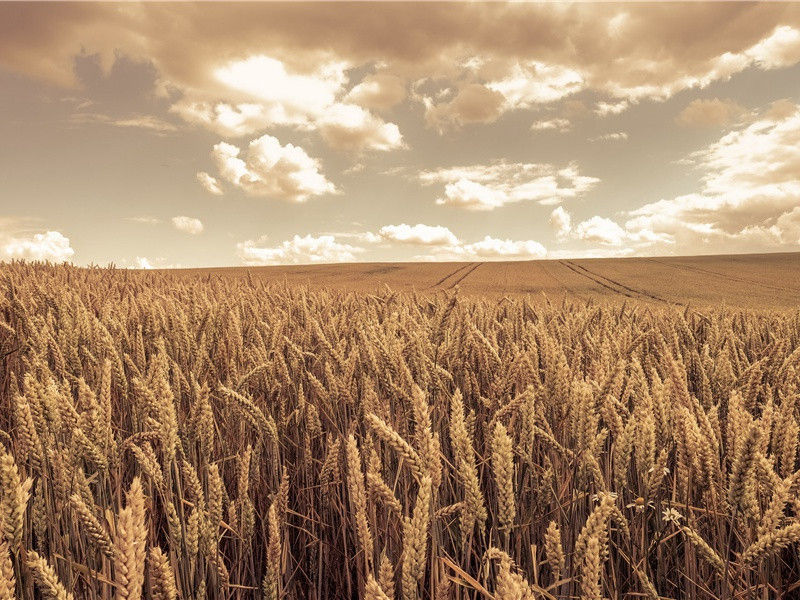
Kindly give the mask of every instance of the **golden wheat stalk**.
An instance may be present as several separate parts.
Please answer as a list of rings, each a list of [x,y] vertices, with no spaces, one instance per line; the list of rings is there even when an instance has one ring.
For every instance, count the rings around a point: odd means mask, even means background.
[[[28,565],[31,570],[35,582],[45,600],[74,600],[72,594],[66,590],[52,566],[44,558],[39,556],[35,551],[28,551],[27,555],[28,559]]]
[[[145,520],[146,516],[144,495],[140,481],[137,476],[132,482],[128,492],[126,506],[120,512],[117,519],[115,538],[115,573],[117,588],[117,596],[122,600],[140,600],[142,596],[142,588],[144,580],[146,545],[147,530]]]

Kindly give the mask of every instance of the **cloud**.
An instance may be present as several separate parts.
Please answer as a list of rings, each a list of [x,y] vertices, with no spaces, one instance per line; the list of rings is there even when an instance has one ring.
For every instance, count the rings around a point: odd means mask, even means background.
[[[101,113],[75,113],[69,117],[70,123],[78,125],[87,124],[96,124],[107,125],[120,128],[127,128],[142,129],[150,131],[158,135],[164,135],[177,131],[177,127],[171,123],[150,115],[135,115],[124,118],[117,118]]]
[[[150,270],[155,268],[149,259],[145,257],[136,256],[134,262],[134,268],[146,270]]]
[[[382,227],[379,231],[380,236],[387,240],[404,243],[424,245],[454,246],[459,244],[459,240],[447,227],[441,226],[432,226],[421,224],[411,226],[404,223],[399,225],[389,225]]]
[[[239,101],[214,101],[191,99],[199,93],[193,92],[173,105],[172,110],[188,122],[203,126],[223,136],[243,136],[276,126],[288,126],[310,131],[318,131],[333,149],[352,151],[374,150],[387,151],[403,147],[402,137],[396,124],[385,122],[362,107],[359,100],[371,105],[385,103],[397,93],[396,86],[398,78],[387,75],[368,77],[348,94],[349,102],[336,101],[344,92],[348,78],[345,72],[348,63],[341,61],[321,62],[313,72],[305,74],[290,72],[285,63],[270,56],[260,55],[230,62],[214,72],[215,78],[225,87],[217,94],[228,97],[238,97]]]
[[[162,223],[161,219],[155,217],[143,215],[143,216],[126,217],[125,220],[136,223],[141,224],[145,224],[152,225]]]
[[[454,206],[470,210],[487,211],[517,202],[534,201],[544,205],[558,204],[564,200],[582,196],[600,182],[597,178],[581,175],[576,164],[571,164],[561,169],[549,164],[513,163],[500,161],[489,164],[446,168],[433,171],[423,171],[418,176],[423,185],[445,183],[444,194],[436,200],[437,204]]]
[[[204,226],[200,219],[185,216],[176,216],[171,219],[172,226],[178,230],[192,235],[196,235],[200,233],[204,230]]]
[[[554,118],[552,119],[535,121],[531,126],[531,130],[537,131],[552,130],[563,132],[570,130],[572,125],[570,120],[565,118]]]
[[[628,134],[625,132],[611,132],[609,133],[603,134],[595,137],[589,138],[589,141],[624,141],[628,139]]]
[[[364,12],[358,5],[251,4],[232,13],[226,6],[209,6],[200,12],[188,5],[149,4],[122,9],[109,5],[46,7],[4,7],[0,17],[0,59],[6,68],[65,85],[74,85],[73,58],[80,53],[96,53],[104,67],[113,62],[116,52],[152,62],[166,84],[207,96],[230,90],[243,95],[260,95],[268,106],[278,93],[269,86],[270,79],[295,92],[279,101],[296,104],[301,118],[308,106],[297,98],[302,90],[313,89],[309,103],[335,90],[344,67],[302,73],[304,64],[376,65],[409,80],[427,77],[460,80],[468,76],[502,91],[509,104],[520,106],[564,97],[580,87],[611,95],[611,101],[668,97],[684,89],[705,86],[749,68],[772,69],[794,65],[800,58],[800,19],[795,5],[778,3],[694,3],[675,11],[673,6],[600,3],[575,8],[554,4],[524,4],[474,3],[462,6],[385,4]],[[292,64],[296,70],[282,69],[268,59]]]
[[[37,233],[30,236],[20,237],[13,237],[8,240],[3,248],[3,253],[7,259],[39,261],[63,262],[68,260],[74,255],[74,251],[70,244],[70,240],[58,231],[47,231],[43,233]]]
[[[556,234],[556,237],[560,240],[566,239],[571,232],[572,227],[571,222],[571,214],[561,206],[557,206],[551,213],[549,222]]]
[[[278,116],[270,114],[267,108],[259,104],[248,102],[244,102],[234,105],[224,102],[216,102],[194,101],[184,99],[172,105],[170,110],[190,124],[202,126],[220,135],[230,137],[239,137],[259,131],[276,124],[282,124]],[[307,122],[301,120],[298,124]]]
[[[223,191],[221,188],[217,179],[206,172],[201,171],[196,174],[196,177],[198,181],[205,190],[214,195],[222,195]]]
[[[281,145],[278,139],[267,134],[250,142],[244,158],[240,158],[241,149],[224,141],[214,145],[212,153],[221,178],[252,196],[263,196],[298,203],[307,201],[310,197],[337,193],[336,187],[320,172],[319,161],[310,157],[302,148],[291,144]]]
[[[610,219],[597,216],[591,218],[580,223],[575,227],[574,236],[581,240],[598,243],[609,246],[621,246],[626,239],[626,232],[616,223]]]
[[[324,114],[327,108],[333,104],[347,81],[345,70],[348,64],[343,61],[320,62],[312,72],[305,74],[291,73],[282,61],[267,55],[255,55],[244,59],[231,61],[213,71],[214,78],[230,90],[241,93],[246,98],[258,104],[262,111],[262,117],[268,125],[307,125]]]
[[[381,151],[387,151],[404,147],[402,136],[397,126],[392,123],[387,123],[355,104],[335,104],[329,108],[319,120],[317,125],[323,138],[332,148],[350,151],[360,151],[365,149]]]
[[[626,100],[622,100],[617,102],[608,102],[602,101],[595,104],[594,113],[602,117],[605,117],[611,115],[618,115],[625,111],[631,104]]]
[[[355,260],[356,254],[363,252],[363,248],[337,242],[333,235],[321,235],[316,237],[309,234],[302,237],[298,235],[275,246],[268,246],[265,237],[258,240],[248,240],[237,244],[237,254],[245,265],[268,265],[324,263],[351,262]]]
[[[433,98],[426,96],[422,98],[425,106],[425,120],[427,125],[436,129],[441,133],[450,128],[458,127],[470,123],[488,123],[497,119],[504,111],[505,98],[500,92],[492,90],[481,84],[474,83],[464,86],[451,100],[437,104]]]
[[[717,141],[691,155],[690,159],[702,172],[702,189],[697,192],[649,203],[629,212],[626,230],[658,234],[684,246],[700,246],[714,244],[714,251],[732,250],[757,244],[770,248],[797,243],[790,233],[783,235],[783,227],[789,232],[793,230],[800,189],[800,106],[781,101],[764,110],[752,120],[727,132]]]
[[[429,247],[432,249],[429,253],[414,257],[421,260],[504,260],[541,258],[547,254],[545,247],[535,240],[520,240],[500,239],[487,235],[479,241],[468,243],[461,240],[447,227],[419,224],[412,226],[406,224],[382,226],[378,233],[385,241]]]
[[[733,100],[716,98],[706,99],[698,98],[689,103],[675,119],[678,124],[689,127],[719,127],[728,125],[744,113],[745,109]]]
[[[386,110],[402,102],[407,95],[406,86],[402,79],[389,73],[375,73],[367,76],[349,91],[343,101],[354,103],[369,109],[380,110]]]
[[[538,242],[533,240],[515,240],[493,238],[487,235],[481,240],[477,242],[463,246],[464,252],[466,255],[490,259],[494,258],[503,259],[510,259],[541,258],[546,256],[547,252],[546,248]]]
[[[589,251],[578,250],[577,254],[587,257],[592,256],[600,257],[605,256],[625,256],[660,243],[665,247],[670,245],[674,242],[669,236],[646,230],[631,230],[622,227],[616,222],[611,219],[597,215],[580,222],[576,225],[572,226],[572,217],[568,211],[559,205],[551,214],[550,223],[555,231],[557,239],[561,242],[572,239],[595,245],[599,244],[600,248],[596,246]]]
[[[414,256],[414,260],[437,261],[470,260],[490,261],[495,260],[528,260],[545,257],[547,253],[546,247],[534,240],[521,240],[501,239],[486,235],[483,239],[472,243],[459,242],[454,245],[444,245],[435,247],[426,254]]]
[[[538,61],[530,61],[514,63],[508,72],[503,78],[487,83],[487,87],[502,94],[506,101],[508,109],[529,108],[538,104],[545,104],[559,100],[582,90],[585,84],[583,77],[577,70],[557,64]]]

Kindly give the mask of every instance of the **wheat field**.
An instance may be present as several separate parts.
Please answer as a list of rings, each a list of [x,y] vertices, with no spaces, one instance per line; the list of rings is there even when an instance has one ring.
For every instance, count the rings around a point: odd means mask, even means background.
[[[800,592],[800,473],[797,462],[800,367],[800,312],[681,308],[625,302],[569,301],[533,304],[523,296],[503,300],[459,296],[456,289],[432,294],[328,291],[248,277],[191,276],[12,262],[0,268],[0,599],[226,599],[331,598],[402,599],[796,598]]]

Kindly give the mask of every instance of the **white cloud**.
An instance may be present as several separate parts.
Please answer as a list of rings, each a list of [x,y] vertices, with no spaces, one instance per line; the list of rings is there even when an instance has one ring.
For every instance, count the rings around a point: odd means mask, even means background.
[[[222,195],[223,191],[217,179],[206,172],[202,171],[195,174],[198,181],[205,190],[214,195]]]
[[[697,247],[714,244],[714,251],[748,248],[756,242],[772,247],[796,243],[789,234],[783,237],[781,227],[793,228],[793,213],[800,197],[800,107],[780,101],[751,122],[731,130],[715,142],[692,155],[691,160],[704,172],[701,191],[647,204],[630,212],[626,230],[665,237],[682,245]]]
[[[282,146],[277,138],[265,135],[250,142],[244,158],[240,158],[241,150],[236,146],[223,142],[216,144],[212,153],[217,165],[220,177],[252,196],[264,196],[294,202],[304,202],[313,196],[336,193],[336,188],[320,171],[319,161],[312,158],[300,147],[289,144]]]
[[[578,71],[564,66],[536,61],[515,63],[507,75],[501,79],[487,83],[487,87],[502,94],[509,109],[529,108],[534,105],[554,102],[583,89],[585,84],[583,77]]]
[[[612,132],[593,137],[588,139],[591,141],[623,141],[628,139],[628,134],[625,132]]]
[[[342,61],[322,62],[313,72],[306,74],[290,73],[283,62],[272,57],[264,55],[257,55],[241,60],[235,60],[215,70],[214,75],[217,80],[232,90],[244,93],[248,97],[257,101],[261,105],[269,124],[292,125],[307,124],[324,114],[327,108],[334,103],[337,95],[342,91],[347,79],[345,72],[348,65]]]
[[[548,164],[514,163],[500,161],[491,164],[446,168],[433,171],[424,171],[419,174],[420,181],[425,185],[445,183],[444,194],[437,199],[437,204],[455,206],[471,210],[492,210],[510,203],[532,201],[545,205],[559,204],[563,200],[582,196],[598,183],[600,179],[581,175],[575,163],[560,169]]]
[[[402,136],[397,126],[392,123],[387,123],[355,104],[339,104],[332,105],[318,121],[317,125],[323,138],[332,148],[350,151],[370,150],[387,151],[404,147]]]
[[[134,262],[134,268],[148,270],[155,268],[149,259],[145,257],[136,256]]]
[[[571,222],[571,214],[561,206],[557,206],[551,213],[549,221],[556,233],[556,237],[560,240],[566,239],[571,232],[572,227]]]
[[[391,241],[421,245],[454,246],[460,243],[458,239],[447,227],[441,226],[431,226],[422,224],[418,224],[411,226],[404,223],[399,225],[387,225],[382,227],[379,231],[380,236]]]
[[[285,125],[288,120],[285,114],[276,114],[267,107],[256,103],[244,102],[235,105],[225,102],[194,101],[186,99],[175,103],[170,110],[189,123],[202,126],[222,136],[238,137],[250,134],[264,129],[273,125]],[[298,119],[293,125],[307,125],[307,119]]]
[[[631,254],[640,249],[660,243],[669,246],[672,242],[669,236],[648,231],[631,231],[624,228],[614,221],[606,217],[594,216],[579,223],[573,227],[571,214],[559,205],[551,214],[550,223],[555,231],[556,238],[561,242],[571,239],[575,239],[591,244],[599,244],[601,248],[595,247],[588,251],[584,250],[577,250],[575,255],[600,257],[605,256],[622,256]]]
[[[370,75],[347,96],[348,102],[337,101],[347,82],[346,63],[341,61],[323,62],[310,74],[290,73],[284,62],[269,56],[257,55],[241,60],[233,61],[215,70],[214,77],[226,87],[228,96],[238,96],[238,101],[219,101],[193,98],[192,94],[174,104],[171,109],[188,122],[204,126],[223,136],[244,136],[275,126],[288,126],[311,131],[318,131],[330,146],[336,149],[351,151],[371,150],[386,151],[403,147],[402,137],[396,124],[386,122],[366,110],[360,104],[386,106],[390,100],[397,97],[397,77]]]
[[[171,219],[172,225],[178,230],[193,235],[201,233],[204,229],[203,223],[199,219],[186,216],[176,216]]]
[[[533,240],[515,240],[493,238],[487,235],[481,240],[477,242],[463,246],[465,254],[477,257],[486,258],[510,259],[541,258],[547,255],[546,248],[538,242]]]
[[[444,245],[435,247],[427,254],[415,256],[415,260],[437,261],[454,260],[527,260],[546,257],[547,253],[546,247],[534,240],[516,240],[495,238],[487,234],[483,239],[472,243],[465,243],[460,241],[454,245]]]
[[[248,240],[237,244],[237,253],[240,259],[247,265],[269,265],[323,263],[350,262],[354,261],[358,253],[363,252],[363,248],[337,242],[333,235],[321,235],[316,237],[309,234],[302,237],[298,235],[275,246],[268,246],[265,237],[258,240]]]
[[[622,100],[617,102],[606,102],[602,101],[595,104],[594,112],[598,115],[604,117],[611,115],[618,115],[625,111],[630,106],[629,102],[625,100]]]
[[[563,118],[554,118],[552,119],[535,121],[531,126],[531,129],[535,131],[552,130],[563,132],[568,131],[571,127],[571,123],[569,119]]]
[[[70,244],[70,240],[58,231],[48,231],[44,233],[38,233],[25,237],[11,237],[6,243],[3,249],[6,259],[40,261],[63,262],[68,260],[74,255],[74,251]]]
[[[610,219],[597,216],[593,217],[578,224],[575,228],[574,235],[581,240],[598,243],[609,246],[621,246],[626,239],[626,232],[616,223]]]
[[[747,50],[744,54],[760,67],[764,69],[775,69],[793,65],[800,61],[800,30],[788,25],[780,25],[774,29],[770,36],[760,41]]]

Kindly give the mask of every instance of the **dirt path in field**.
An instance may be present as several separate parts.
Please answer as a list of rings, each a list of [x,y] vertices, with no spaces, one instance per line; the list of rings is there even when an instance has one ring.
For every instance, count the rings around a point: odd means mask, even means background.
[[[713,275],[731,281],[756,285],[769,290],[789,292],[796,293],[800,293],[800,288],[771,285],[760,281],[743,277],[722,273],[708,269],[692,265],[679,264],[675,264],[652,258],[646,259],[651,262],[681,270],[692,271],[705,274]]]
[[[646,291],[631,287],[571,261],[560,261],[566,266],[576,273],[589,279],[611,291],[628,297],[633,299],[646,298],[668,304],[683,306],[682,304],[671,301]]]

